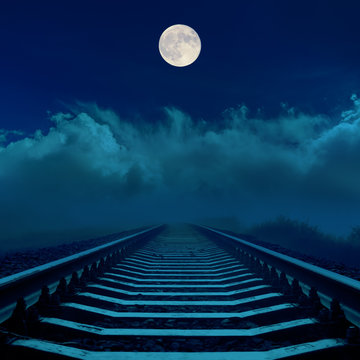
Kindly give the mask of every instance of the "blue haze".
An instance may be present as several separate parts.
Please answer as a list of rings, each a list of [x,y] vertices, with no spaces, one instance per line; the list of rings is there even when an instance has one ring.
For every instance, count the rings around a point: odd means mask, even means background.
[[[224,1],[218,4],[202,1],[183,2],[177,7],[167,2],[135,3],[114,1],[100,2],[84,2],[16,1],[1,5],[0,23],[0,248],[28,246],[112,232],[127,227],[166,221],[192,221],[202,218],[236,217],[243,225],[260,222],[282,214],[317,225],[323,230],[338,235],[343,235],[359,224],[360,176],[360,105],[357,96],[360,92],[360,50],[358,17],[360,6],[359,1],[286,1],[255,0],[251,1]],[[187,68],[173,68],[161,59],[157,49],[159,36],[166,27],[178,23],[183,23],[193,27],[200,35],[203,47],[199,59]]]

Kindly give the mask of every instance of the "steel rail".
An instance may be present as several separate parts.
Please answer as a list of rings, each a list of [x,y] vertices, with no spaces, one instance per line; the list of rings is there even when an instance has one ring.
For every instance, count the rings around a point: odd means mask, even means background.
[[[62,281],[52,295],[46,288],[37,303],[24,311],[24,302],[19,302],[12,316],[0,329],[0,352],[10,359],[33,357],[40,359],[56,358],[69,359],[99,359],[107,356],[111,359],[157,359],[164,351],[169,360],[191,359],[195,354],[200,359],[222,360],[234,354],[243,359],[274,359],[296,357],[357,360],[360,349],[357,329],[339,312],[329,312],[321,306],[313,289],[308,297],[301,292],[297,281],[289,284],[282,266],[281,277],[273,264],[270,272],[268,265],[269,261],[239,242],[208,229],[182,225],[169,225],[121,242],[113,253],[91,265],[90,269],[86,265],[79,280],[75,274],[69,283]],[[217,255],[226,254],[248,273],[237,274],[235,278],[226,272],[227,262],[221,265],[222,277],[205,279],[198,274],[195,279],[188,276],[194,266],[193,260],[200,261],[204,250],[217,247]],[[145,264],[139,263],[122,273],[124,263],[137,258],[141,260],[148,257],[144,252],[145,247],[153,254],[150,260],[164,267],[156,272]],[[196,265],[205,270],[219,270],[219,266],[209,259]],[[183,274],[171,268],[175,264],[182,267]],[[179,235],[187,235],[182,242],[178,242]],[[160,247],[164,256],[159,258],[157,251]],[[186,357],[190,350],[191,357]]]
[[[23,297],[29,307],[37,302],[41,293],[41,289],[43,285],[47,285],[51,293],[56,288],[60,280],[63,276],[67,281],[71,278],[73,272],[78,272],[85,266],[97,261],[101,258],[122,245],[124,246],[130,242],[150,235],[154,233],[162,227],[162,225],[158,225],[149,228],[96,247],[83,251],[79,253],[44,264],[15,274],[0,278],[0,324],[10,317],[19,297]]]
[[[262,246],[257,245],[233,235],[228,234],[210,227],[201,225],[194,225],[219,238],[230,240],[235,249],[240,248],[251,255],[257,257],[261,262],[273,267],[278,271],[283,271],[289,279],[297,279],[304,292],[307,294],[312,286],[317,289],[320,300],[325,307],[330,308],[331,299],[335,299],[339,301],[346,317],[349,321],[360,328],[360,281],[355,280],[348,277],[292,257],[266,248]]]

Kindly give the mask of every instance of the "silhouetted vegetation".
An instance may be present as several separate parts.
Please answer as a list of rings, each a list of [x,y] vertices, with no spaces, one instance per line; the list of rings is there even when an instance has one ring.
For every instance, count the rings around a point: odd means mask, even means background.
[[[360,226],[356,226],[358,227],[353,227],[353,228],[350,234],[347,239],[350,244],[352,244],[352,245],[360,248]],[[360,264],[360,261],[359,262]]]
[[[304,253],[308,255],[323,259],[327,259],[342,262],[347,265],[360,267],[360,226],[353,228],[351,233],[346,237],[338,237],[324,233],[314,226],[307,223],[281,216],[274,220],[265,222],[251,227],[248,231],[256,240],[277,244],[286,248]]]

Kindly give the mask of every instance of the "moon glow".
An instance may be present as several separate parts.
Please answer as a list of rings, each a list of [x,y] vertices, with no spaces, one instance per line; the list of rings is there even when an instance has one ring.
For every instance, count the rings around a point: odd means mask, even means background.
[[[162,57],[166,62],[173,66],[182,67],[192,64],[199,56],[201,49],[201,42],[197,33],[190,27],[186,25],[178,24],[168,27],[162,34],[159,41],[159,50]]]

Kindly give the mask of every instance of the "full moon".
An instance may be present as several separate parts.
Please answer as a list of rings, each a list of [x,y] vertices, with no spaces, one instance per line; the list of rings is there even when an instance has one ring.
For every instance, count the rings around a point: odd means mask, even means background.
[[[199,56],[201,49],[201,42],[197,33],[190,27],[186,25],[178,24],[168,27],[162,34],[159,41],[159,50],[162,57],[166,62],[173,66],[182,67],[192,64]]]

